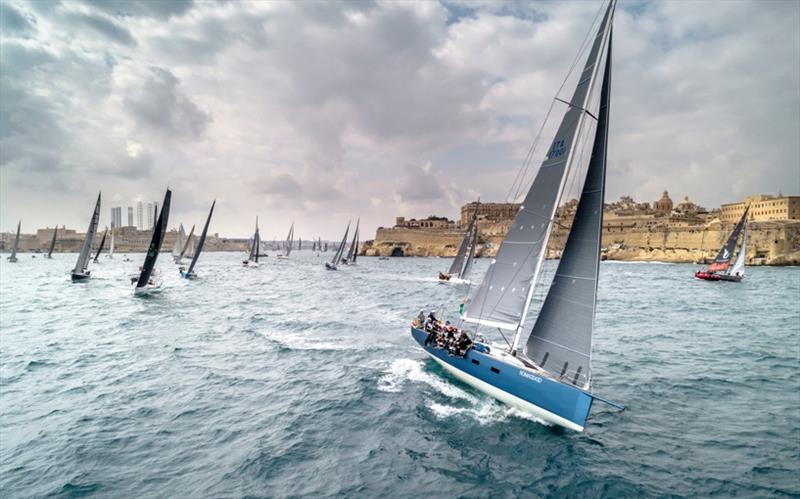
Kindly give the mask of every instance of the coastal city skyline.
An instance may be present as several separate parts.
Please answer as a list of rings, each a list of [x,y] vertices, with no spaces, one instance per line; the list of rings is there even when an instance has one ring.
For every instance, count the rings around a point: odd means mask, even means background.
[[[476,198],[502,202],[577,48],[563,41],[581,39],[599,7],[590,2],[487,4],[412,3],[360,4],[167,2],[157,4],[69,2],[56,5],[15,1],[3,2],[3,96],[0,113],[9,119],[0,136],[0,227],[6,231],[22,218],[33,228],[54,224],[83,227],[98,191],[104,192],[102,217],[108,225],[109,207],[123,206],[122,219],[132,199],[158,200],[168,185],[175,191],[172,220],[202,220],[214,198],[220,208],[214,223],[233,235],[248,235],[258,214],[272,233],[284,233],[291,221],[311,233],[334,239],[338,227],[359,216],[369,233],[398,214],[455,213],[461,204]],[[798,61],[798,7],[794,2],[697,2],[690,10],[681,2],[621,3],[616,13],[615,39],[624,40],[615,55],[607,195],[648,199],[665,188],[710,206],[756,193],[800,193],[798,140],[800,76],[787,61]],[[177,43],[165,43],[164,32],[182,33]],[[267,43],[274,36],[285,43]]]

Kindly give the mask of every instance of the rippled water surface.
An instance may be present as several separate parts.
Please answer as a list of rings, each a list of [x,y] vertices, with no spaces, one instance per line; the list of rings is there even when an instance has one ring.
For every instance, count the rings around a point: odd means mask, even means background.
[[[800,488],[800,268],[751,268],[744,284],[698,282],[691,278],[695,266],[606,262],[602,265],[593,364],[595,392],[628,406],[622,413],[596,403],[584,434],[549,428],[451,378],[419,349],[408,334],[409,321],[422,307],[456,311],[465,289],[435,282],[434,276],[450,262],[440,259],[361,259],[358,266],[328,273],[312,252],[300,252],[287,262],[268,257],[260,269],[241,268],[239,253],[203,254],[197,270],[203,279],[183,282],[166,254],[158,262],[166,283],[162,295],[148,299],[134,298],[125,277],[142,261],[102,260],[89,283],[70,284],[68,274],[76,255],[57,255],[50,261],[21,254],[19,263],[0,262],[0,495],[7,497],[58,496],[146,497],[333,496],[369,497],[662,496],[798,496]],[[478,261],[475,270],[480,277],[488,262]]]

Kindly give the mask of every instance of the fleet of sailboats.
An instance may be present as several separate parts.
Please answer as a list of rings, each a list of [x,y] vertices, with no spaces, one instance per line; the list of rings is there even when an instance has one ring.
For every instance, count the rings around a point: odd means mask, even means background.
[[[749,207],[747,207],[725,243],[720,249],[714,260],[705,271],[699,271],[695,273],[695,278],[702,280],[713,281],[740,282],[744,277],[747,248],[747,229],[746,224],[749,211]],[[741,234],[742,239],[740,248],[732,266],[730,265],[732,257],[739,240]]]
[[[480,284],[475,288],[462,314],[462,320],[476,328],[464,355],[454,355],[431,340],[431,335],[437,335],[437,322],[428,327],[415,321],[411,335],[433,359],[457,378],[505,403],[532,414],[543,421],[577,431],[583,430],[594,400],[603,400],[591,392],[591,358],[593,327],[596,304],[605,183],[609,109],[610,103],[612,24],[615,4],[612,0],[605,12],[572,97],[550,148],[506,236]],[[523,334],[534,289],[541,270],[559,202],[564,194],[567,178],[574,167],[578,179],[580,170],[575,163],[581,135],[592,124],[596,124],[591,144],[591,153],[573,223],[555,273],[533,327],[523,348]],[[513,340],[504,344],[491,343],[478,336],[480,326],[513,332]],[[591,97],[599,85],[600,91],[599,105],[592,107]]]
[[[71,278],[73,282],[77,282],[84,281],[90,278],[90,271],[88,270],[91,248],[99,221],[101,198],[101,193],[99,193],[84,241],[75,266],[72,271]]]

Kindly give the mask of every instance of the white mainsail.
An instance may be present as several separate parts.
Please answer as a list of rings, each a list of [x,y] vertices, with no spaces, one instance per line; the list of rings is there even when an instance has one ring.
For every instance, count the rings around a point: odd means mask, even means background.
[[[109,249],[108,258],[113,258],[114,249],[115,245],[115,232],[113,228],[111,230],[111,240]]]
[[[181,222],[171,253],[173,257],[177,261],[181,255],[185,245],[186,237],[185,231],[183,226]]]
[[[734,263],[732,267],[727,271],[728,275],[743,277],[745,273],[745,264],[747,249],[747,226],[745,225],[743,230],[742,243]]]

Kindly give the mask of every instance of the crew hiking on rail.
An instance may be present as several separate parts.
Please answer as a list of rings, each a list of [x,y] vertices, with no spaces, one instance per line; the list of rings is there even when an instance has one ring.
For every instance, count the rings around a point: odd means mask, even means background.
[[[415,327],[424,329],[428,334],[425,343],[426,347],[431,345],[435,348],[444,349],[451,355],[455,355],[460,357],[464,357],[473,344],[466,332],[452,325],[449,321],[443,322],[436,318],[432,310],[427,317],[422,309],[414,322]]]

